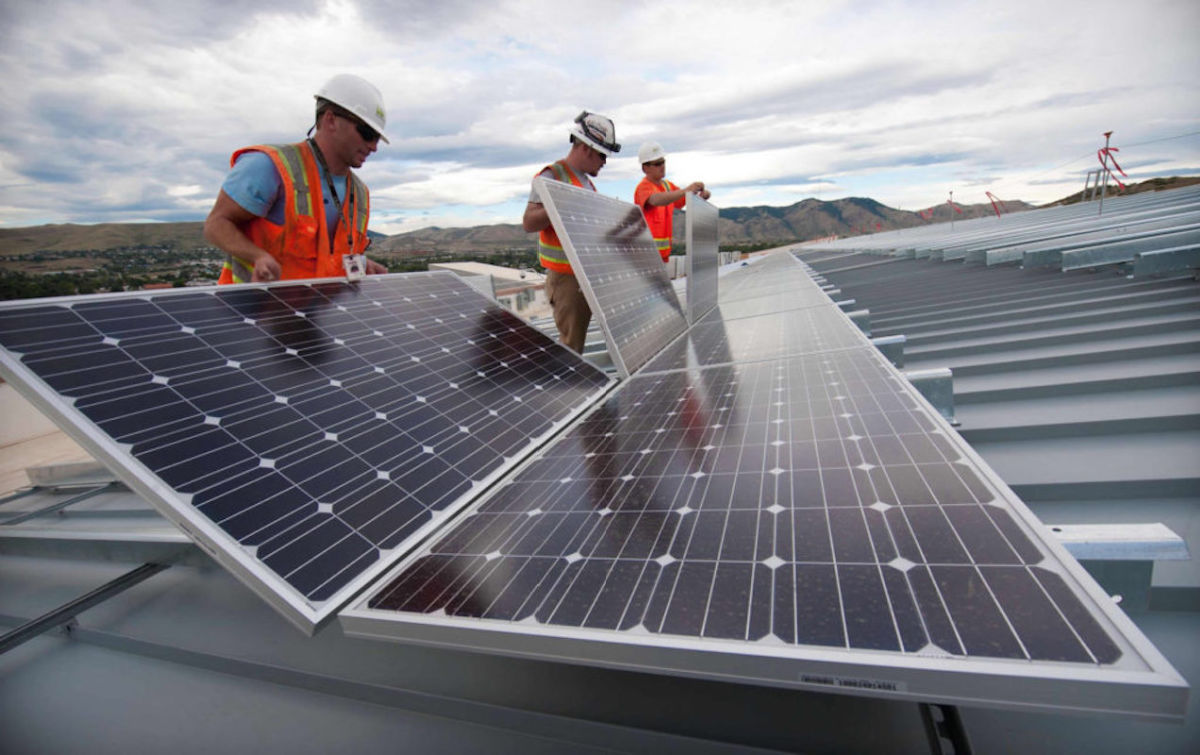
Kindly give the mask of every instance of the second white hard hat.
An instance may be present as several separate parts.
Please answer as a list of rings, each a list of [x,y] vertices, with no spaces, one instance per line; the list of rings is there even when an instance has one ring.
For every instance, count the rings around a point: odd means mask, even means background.
[[[605,155],[610,156],[620,151],[621,145],[615,141],[615,126],[612,120],[606,116],[583,111],[576,118],[570,132],[571,139],[580,141]]]
[[[338,74],[329,79],[313,97],[331,102],[351,112],[380,134],[380,138],[386,143],[390,143],[384,133],[386,115],[382,95],[376,87],[362,78],[351,74]]]
[[[661,145],[656,142],[646,142],[639,147],[638,156],[639,163],[643,164],[661,159],[665,159],[666,155]]]

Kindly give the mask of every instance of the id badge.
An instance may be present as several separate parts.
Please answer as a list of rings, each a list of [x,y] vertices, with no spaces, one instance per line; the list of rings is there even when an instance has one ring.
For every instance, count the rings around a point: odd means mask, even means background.
[[[366,258],[364,254],[343,254],[342,259],[343,267],[345,271],[347,279],[352,281],[361,279],[365,274],[365,269]]]

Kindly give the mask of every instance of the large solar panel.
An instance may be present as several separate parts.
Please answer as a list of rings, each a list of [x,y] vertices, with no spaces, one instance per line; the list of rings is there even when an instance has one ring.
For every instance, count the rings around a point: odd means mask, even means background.
[[[687,328],[687,322],[640,209],[634,205],[556,181],[538,177],[534,182],[587,300],[604,333],[613,361],[622,377],[629,376]]]
[[[717,208],[697,195],[688,192],[686,196],[685,216],[686,230],[686,303],[688,324],[694,323],[716,306],[718,297],[718,263],[719,257],[718,222],[719,212]]]
[[[0,310],[0,365],[5,376],[141,494],[298,625],[310,631],[415,543],[603,394],[610,382],[602,373],[446,272],[368,278],[357,283],[321,281],[4,303]]]
[[[791,323],[789,327],[841,328],[860,345],[800,352],[757,351],[707,366],[639,373],[461,519],[408,558],[342,614],[343,626],[353,634],[671,673],[909,699],[1172,718],[1183,715],[1187,685],[975,454],[831,304],[841,319]],[[774,290],[783,267],[773,261],[742,271],[758,280],[735,287],[750,297],[773,296],[785,307],[788,293]],[[753,318],[729,323],[729,328],[756,328]]]

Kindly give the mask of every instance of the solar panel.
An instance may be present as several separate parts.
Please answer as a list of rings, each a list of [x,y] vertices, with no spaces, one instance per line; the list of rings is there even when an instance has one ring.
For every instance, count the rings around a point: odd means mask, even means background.
[[[560,182],[539,178],[534,182],[587,300],[604,333],[613,361],[622,377],[629,376],[687,328],[687,322],[640,209],[634,205]]]
[[[753,361],[806,353],[861,347],[865,340],[860,333],[845,328],[845,316],[835,306],[792,310],[731,321],[715,318],[707,318],[690,328],[685,337],[672,343],[644,367],[645,372],[672,370],[695,365],[707,366],[733,362]]]
[[[687,320],[689,324],[695,322],[717,305],[718,291],[718,209],[697,195],[688,193],[686,197],[686,286]]]
[[[373,577],[601,395],[611,381],[602,373],[446,272],[368,278],[360,282],[321,281],[4,303],[0,310],[0,363],[4,375],[135,489],[295,623],[310,632]]]
[[[348,633],[653,671],[909,699],[1165,717],[1182,716],[1187,685],[1011,493],[874,348],[860,345],[785,357],[769,349],[730,363],[660,372],[641,371],[450,528],[406,559],[341,615]],[[769,289],[780,269],[773,263],[745,271]],[[755,330],[757,317],[729,325]]]

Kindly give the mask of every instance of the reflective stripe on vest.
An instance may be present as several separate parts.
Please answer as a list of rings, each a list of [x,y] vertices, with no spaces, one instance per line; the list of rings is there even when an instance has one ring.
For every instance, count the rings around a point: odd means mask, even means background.
[[[324,209],[322,187],[314,153],[307,142],[284,145],[260,145],[239,150],[231,157],[231,167],[243,152],[259,151],[268,155],[279,173],[284,195],[284,221],[282,227],[260,217],[241,228],[249,239],[272,255],[280,265],[283,280],[319,277],[339,277],[344,274],[340,255],[352,253],[363,253],[368,245],[369,195],[365,185],[352,171],[347,174],[347,194],[335,228],[329,229]],[[218,283],[243,283],[252,280],[253,268],[232,255],[228,255]],[[350,225],[349,231],[341,226],[345,223]]]
[[[563,250],[561,243],[551,224],[539,233],[539,262],[543,268],[565,274],[573,274],[569,261]],[[538,176],[548,168],[554,173],[556,180],[583,188],[583,184],[569,168],[560,160],[538,172]]]

